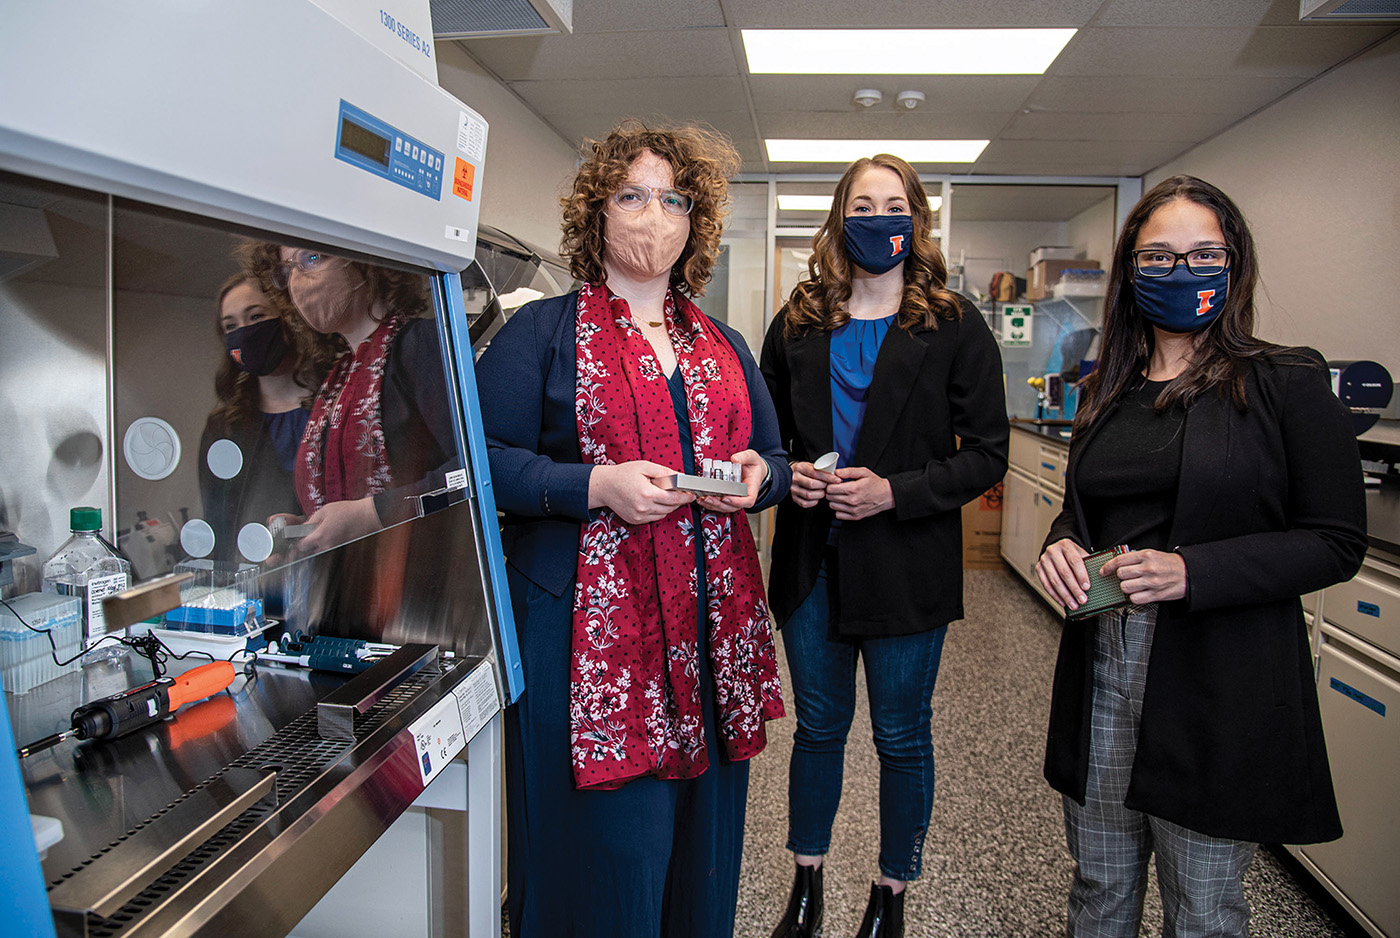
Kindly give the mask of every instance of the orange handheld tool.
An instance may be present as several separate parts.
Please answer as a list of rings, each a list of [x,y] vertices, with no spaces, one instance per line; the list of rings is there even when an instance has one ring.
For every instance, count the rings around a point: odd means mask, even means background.
[[[38,741],[20,749],[19,756],[24,757],[51,747],[71,737],[102,740],[119,738],[160,721],[184,704],[209,697],[229,687],[235,676],[234,665],[225,661],[217,661],[191,670],[177,678],[164,677],[117,694],[82,705],[72,712],[70,729]]]
[[[204,699],[225,689],[230,686],[235,676],[234,666],[229,661],[217,661],[193,669],[174,679],[174,683],[168,690],[168,712],[173,712],[184,704]]]

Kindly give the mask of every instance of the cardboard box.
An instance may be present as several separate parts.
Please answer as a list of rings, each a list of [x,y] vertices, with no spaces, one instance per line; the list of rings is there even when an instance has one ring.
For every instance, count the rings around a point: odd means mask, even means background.
[[[1039,246],[1029,254],[1028,266],[1033,267],[1042,261],[1049,260],[1066,260],[1075,258],[1075,248],[1068,246]]]
[[[1044,260],[1028,269],[1027,278],[1026,299],[1034,301],[1050,298],[1052,288],[1059,280],[1063,272],[1068,269],[1100,269],[1099,261],[1092,259]]]
[[[1003,563],[1000,553],[1000,539],[1002,515],[1003,483],[999,483],[985,493],[962,507],[963,569],[1000,569]]]

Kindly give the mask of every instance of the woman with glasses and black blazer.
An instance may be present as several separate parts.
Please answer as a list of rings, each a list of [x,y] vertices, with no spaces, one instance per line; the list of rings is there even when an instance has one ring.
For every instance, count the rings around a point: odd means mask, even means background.
[[[1300,595],[1349,578],[1358,570],[1367,546],[1362,476],[1349,416],[1331,390],[1326,366],[1315,350],[1275,346],[1253,336],[1258,268],[1252,236],[1239,209],[1220,189],[1191,176],[1174,176],[1155,186],[1130,213],[1115,251],[1107,295],[1101,357],[1085,386],[1072,437],[1063,510],[1053,525],[1036,570],[1044,587],[1074,615],[1092,585],[1084,559],[1090,552],[1125,544],[1129,550],[1103,564],[1101,576],[1116,579],[1131,606],[1065,624],[1055,676],[1044,773],[1063,798],[1069,849],[1077,864],[1069,901],[1069,935],[1132,936],[1139,932],[1149,859],[1155,851],[1167,936],[1244,936],[1249,913],[1241,882],[1258,842],[1309,843],[1336,839],[1342,832],[1332,788]]]

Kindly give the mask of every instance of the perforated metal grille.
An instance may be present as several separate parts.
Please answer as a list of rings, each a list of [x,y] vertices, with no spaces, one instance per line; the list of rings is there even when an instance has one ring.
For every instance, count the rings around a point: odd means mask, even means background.
[[[526,0],[431,0],[431,18],[435,35],[448,35],[502,32],[520,30],[537,30],[547,28],[548,24]]]
[[[216,773],[70,870],[48,884],[49,889],[78,874],[102,856],[120,847],[122,843],[234,767],[258,770],[268,766],[277,766],[276,803],[282,804],[299,793],[356,745],[352,742],[324,740],[318,735],[316,710],[312,709]],[[247,810],[174,865],[110,918],[88,917],[88,934],[97,938],[114,938],[137,922],[202,867],[232,847],[276,809],[261,802]],[[385,695],[364,714],[356,717],[354,725],[355,743],[361,740],[409,703],[439,676],[435,673],[415,675]]]

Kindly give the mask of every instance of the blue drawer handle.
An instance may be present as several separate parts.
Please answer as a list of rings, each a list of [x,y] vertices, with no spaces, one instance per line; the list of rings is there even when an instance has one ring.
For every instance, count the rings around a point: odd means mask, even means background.
[[[1058,467],[1054,464],[1042,461],[1040,467],[1053,471]]]
[[[1357,609],[1359,613],[1370,616],[1380,618],[1380,605],[1362,601],[1357,601]]]

